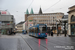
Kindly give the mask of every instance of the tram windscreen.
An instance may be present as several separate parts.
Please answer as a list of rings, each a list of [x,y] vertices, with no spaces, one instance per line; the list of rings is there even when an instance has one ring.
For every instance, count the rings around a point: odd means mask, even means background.
[[[39,32],[42,33],[46,33],[46,25],[39,25]]]

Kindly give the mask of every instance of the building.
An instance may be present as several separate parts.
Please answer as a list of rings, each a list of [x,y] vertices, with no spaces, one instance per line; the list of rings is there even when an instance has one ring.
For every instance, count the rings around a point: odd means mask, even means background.
[[[1,26],[0,24],[0,29],[1,29],[14,28],[15,26],[15,20],[13,15],[0,15],[0,22]]]
[[[64,23],[65,24],[64,22],[66,22],[66,30],[68,30],[68,15],[65,15],[63,16],[61,22],[62,20],[62,30],[64,30],[64,25],[65,27]]]
[[[11,14],[6,11],[1,11],[0,9],[0,32],[3,34],[7,34],[7,32],[10,28],[11,30],[15,29],[15,19],[13,15],[9,15]]]
[[[75,36],[75,5],[71,7],[70,6],[68,13],[69,14],[68,17],[68,32],[69,36]]]
[[[58,21],[59,23],[58,25],[57,23],[57,27],[59,32],[60,34],[60,32],[65,34],[65,30],[68,31],[68,15],[64,15],[60,21]],[[59,27],[60,26],[62,27]]]
[[[0,10],[0,15],[10,15],[10,13],[6,10]]]
[[[22,32],[22,30],[25,30],[25,21],[22,21],[15,26],[17,30],[17,32]]]
[[[50,29],[55,28],[56,30],[56,20],[58,20],[62,19],[62,18],[64,15],[64,13],[42,13],[42,10],[41,7],[38,14],[27,14],[26,12],[25,17],[26,22],[27,20],[27,24],[28,28],[34,25],[39,24],[47,24],[47,25]],[[57,25],[59,23],[58,21]],[[27,9],[27,11],[28,11],[28,10]]]

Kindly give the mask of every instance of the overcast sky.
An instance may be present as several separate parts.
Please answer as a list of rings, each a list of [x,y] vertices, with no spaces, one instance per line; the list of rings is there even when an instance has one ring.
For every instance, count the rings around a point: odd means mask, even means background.
[[[14,15],[16,22],[17,23],[21,22],[19,21],[24,21],[25,17],[23,16],[25,15],[24,11],[25,13],[28,8],[29,12],[31,11],[31,8],[33,8],[34,13],[38,13],[39,11],[39,9],[41,6],[43,13],[49,13],[60,12],[64,12],[62,13],[67,14],[68,10],[68,8],[74,5],[75,5],[75,0],[0,0],[0,10],[7,10],[11,13],[10,14]]]

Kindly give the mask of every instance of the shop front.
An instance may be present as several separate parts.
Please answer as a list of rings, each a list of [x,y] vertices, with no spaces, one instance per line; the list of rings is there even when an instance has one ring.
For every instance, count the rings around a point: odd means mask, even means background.
[[[71,24],[71,35],[75,35],[75,24]]]
[[[75,16],[73,14],[71,17],[71,35],[75,35]]]
[[[69,7],[68,16],[68,35],[71,37],[75,37],[75,5],[71,7]]]

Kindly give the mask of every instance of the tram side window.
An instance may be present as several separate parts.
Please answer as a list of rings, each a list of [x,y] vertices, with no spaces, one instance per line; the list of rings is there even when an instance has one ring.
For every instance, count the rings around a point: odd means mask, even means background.
[[[31,28],[31,32],[32,34],[32,30]]]
[[[30,29],[31,34],[32,33],[32,29]]]
[[[35,32],[35,27],[34,29],[34,34]]]
[[[30,34],[31,32],[31,30],[29,29]]]
[[[38,33],[38,28],[35,28],[35,33]]]
[[[32,33],[34,33],[34,29],[32,29]]]

